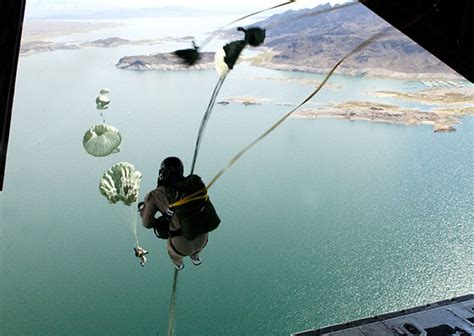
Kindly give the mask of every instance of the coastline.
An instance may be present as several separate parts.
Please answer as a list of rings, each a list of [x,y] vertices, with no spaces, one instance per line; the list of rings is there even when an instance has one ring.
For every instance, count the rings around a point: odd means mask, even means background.
[[[372,67],[355,69],[343,67],[343,63],[340,67],[335,70],[334,74],[353,76],[363,76],[369,78],[396,79],[407,80],[466,80],[462,76],[453,71],[451,72],[438,72],[430,73],[422,72],[418,73],[414,72],[409,73],[405,72],[398,72],[391,69]],[[328,74],[331,69],[330,67],[319,67],[288,63],[277,63],[272,61],[273,56],[277,55],[279,53],[269,48],[262,47],[262,53],[252,56],[245,57],[244,59],[254,66],[281,71],[286,71],[310,73],[322,75]]]
[[[381,68],[352,69],[342,66],[334,72],[340,75],[374,78],[422,81],[426,88],[412,92],[405,92],[385,90],[373,91],[374,96],[392,98],[402,101],[422,103],[434,107],[428,111],[405,109],[395,105],[383,104],[367,101],[348,101],[337,104],[329,104],[316,109],[309,109],[295,112],[291,118],[313,119],[318,118],[338,118],[409,125],[433,125],[433,132],[446,132],[455,131],[454,125],[458,124],[463,116],[474,115],[474,88],[468,84],[463,88],[465,79],[454,72],[446,73],[404,73]],[[77,43],[64,43],[47,41],[48,38],[120,26],[124,24],[104,22],[50,21],[28,21],[23,36],[20,56],[27,56],[35,53],[52,51],[60,49],[77,49],[90,47],[101,48],[112,48],[122,45],[149,45],[167,42],[188,42],[193,40],[192,36],[131,40],[115,37]],[[116,68],[138,71],[158,70],[165,71],[189,71],[214,68],[214,52],[203,52],[201,62],[191,67],[185,67],[173,53],[167,52],[148,55],[124,56],[116,63]],[[238,62],[248,62],[251,66],[282,71],[292,71],[325,75],[332,69],[298,64],[285,64],[273,62],[272,59],[276,52],[269,48],[264,47],[252,56],[243,56]],[[283,106],[295,106],[291,103],[275,102],[270,99],[247,96],[222,98],[217,104],[226,105],[231,104],[254,105],[273,104]],[[319,85],[320,81],[311,79],[288,76],[287,77],[248,77],[249,80],[268,80],[315,86]],[[341,85],[328,82],[325,87],[332,90],[341,90]],[[36,25],[34,29],[30,28],[32,23]]]
[[[429,125],[433,126],[433,132],[451,132],[456,131],[454,125],[459,124],[462,116],[450,113],[432,112],[427,112],[414,109],[405,109],[395,105],[384,104],[369,102],[350,101],[345,103],[328,105],[317,109],[309,109],[301,111],[297,111],[290,117],[295,118],[309,119],[322,118],[339,118],[349,120],[365,120],[365,121],[407,125]]]
[[[65,36],[77,33],[85,33],[100,29],[120,27],[125,26],[125,24],[108,22],[86,21],[64,20],[30,20],[32,19],[24,21],[21,44],[28,42],[45,42],[44,39],[53,38],[61,36]]]
[[[176,42],[188,42],[193,40],[193,36],[175,37],[170,37],[155,39],[129,40],[118,37],[110,37],[102,40],[88,41],[80,43],[64,43],[47,41],[51,38],[79,33],[85,33],[101,29],[118,27],[126,25],[122,23],[66,20],[61,21],[53,20],[26,20],[22,36],[20,56],[22,57],[41,52],[48,52],[58,50],[72,50],[87,47],[103,47],[108,48],[123,45],[152,45],[171,41]],[[343,63],[334,73],[350,76],[363,76],[367,78],[397,79],[406,80],[464,80],[463,77],[454,72],[416,73],[399,72],[381,67],[353,68],[346,68]],[[312,65],[294,64],[290,62],[286,63],[278,63],[271,60],[279,52],[267,47],[260,47],[258,54],[251,56],[242,56],[239,62],[248,62],[253,66],[280,71],[286,71],[310,73],[324,75],[330,71],[331,67],[319,67]],[[148,65],[130,70],[184,70],[177,67],[170,67],[166,64],[163,68],[158,64],[146,64]],[[213,64],[198,65],[187,70],[212,68]],[[134,58],[138,61],[140,57],[149,57],[145,55],[137,55],[131,56],[123,55],[123,59]]]
[[[433,111],[424,111],[413,109],[402,108],[396,105],[386,104],[367,101],[349,101],[344,103],[334,104],[330,104],[314,109],[307,109],[294,112],[290,118],[310,119],[323,118],[337,118],[352,121],[363,120],[363,121],[387,123],[392,124],[400,124],[409,126],[422,125],[431,125],[433,128],[433,132],[452,132],[456,131],[455,125],[461,123],[461,118],[467,115],[474,116],[474,108],[461,109],[463,113],[460,113],[459,108],[442,107],[438,108]],[[275,102],[270,99],[247,96],[236,96],[226,98],[216,103],[222,105],[236,104],[249,105],[261,105],[270,103],[282,106],[296,106],[293,104],[286,104]]]

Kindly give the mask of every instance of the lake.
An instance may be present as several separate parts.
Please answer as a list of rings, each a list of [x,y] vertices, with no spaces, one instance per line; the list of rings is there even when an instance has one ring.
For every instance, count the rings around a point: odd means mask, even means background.
[[[246,154],[209,191],[222,222],[218,230],[212,232],[198,268],[186,260],[185,269],[179,273],[176,319],[176,335],[281,335],[400,309],[473,292],[474,248],[474,118],[464,118],[456,133],[433,133],[430,126],[408,126],[333,119],[290,119]],[[119,57],[187,46],[172,44],[153,46],[126,46],[40,53],[20,58],[17,79],[4,189],[0,196],[1,247],[0,330],[2,335],[166,335],[168,307],[174,270],[166,252],[165,242],[155,238],[152,232],[139,227],[140,244],[150,251],[147,265],[142,269],[133,255],[134,239],[128,228],[130,209],[121,204],[112,205],[99,193],[98,186],[102,173],[118,161],[128,161],[143,173],[140,198],[155,187],[159,163],[168,155],[180,156],[189,171],[198,126],[218,77],[214,70],[171,72],[152,71],[138,72],[116,69]],[[240,63],[229,75],[217,100],[237,95],[272,99],[264,105],[217,104],[207,127],[195,171],[207,182],[242,148],[292,108],[281,104],[299,104],[315,87],[279,79],[299,78],[321,80],[323,75],[261,69]],[[308,106],[357,100],[392,103],[421,108],[425,105],[372,96],[374,90],[415,91],[424,87],[419,82],[336,75]],[[85,130],[102,121],[94,102],[100,88],[110,88],[111,107],[105,111],[105,122],[120,129],[123,139],[120,153],[102,158],[90,157],[81,146]],[[101,34],[91,31],[90,40]]]

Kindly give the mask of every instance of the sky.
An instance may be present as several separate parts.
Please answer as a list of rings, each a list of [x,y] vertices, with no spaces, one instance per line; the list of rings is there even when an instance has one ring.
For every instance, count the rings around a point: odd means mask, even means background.
[[[78,13],[84,13],[97,11],[118,10],[130,10],[142,8],[183,7],[187,9],[198,9],[209,11],[220,11],[228,13],[238,13],[256,11],[280,4],[287,0],[240,0],[236,1],[210,0],[106,0],[27,0],[26,13],[26,17],[42,17]],[[351,0],[298,0],[294,3],[283,7],[280,11],[291,9],[312,8],[321,4],[330,3],[331,5],[345,3]],[[272,11],[272,15],[279,11]]]

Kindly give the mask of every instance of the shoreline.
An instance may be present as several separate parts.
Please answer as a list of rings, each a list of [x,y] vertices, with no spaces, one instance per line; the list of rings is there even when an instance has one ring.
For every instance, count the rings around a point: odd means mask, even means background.
[[[38,53],[59,50],[74,50],[86,47],[102,47],[109,48],[121,45],[152,45],[170,41],[179,42],[188,42],[194,40],[192,36],[129,40],[118,37],[112,37],[106,38],[100,41],[115,40],[122,40],[114,44],[108,43],[102,44],[98,41],[72,42],[52,42],[47,39],[74,34],[90,32],[96,30],[118,27],[126,25],[122,23],[93,21],[45,20],[27,20],[25,22],[20,51],[20,56],[28,56]],[[398,72],[383,68],[370,68],[348,69],[343,66],[336,69],[335,74],[358,77],[405,80],[430,81],[460,80],[465,81],[466,79],[453,71],[449,73],[414,73]],[[239,62],[247,62],[251,65],[265,69],[326,75],[332,68],[326,67],[307,66],[299,64],[283,63],[276,63],[271,60],[278,53],[270,48],[261,47],[261,53],[251,56],[242,56]],[[144,67],[138,70],[161,70],[159,64],[151,64],[147,67]],[[147,57],[147,55],[125,55],[121,58],[134,58]],[[211,67],[207,64],[194,69]],[[179,70],[166,67],[162,70]]]
[[[452,132],[456,131],[455,125],[461,123],[461,119],[465,116],[474,116],[474,109],[470,109],[465,113],[459,112],[457,108],[441,107],[433,111],[422,111],[415,109],[401,108],[400,106],[366,101],[349,101],[343,103],[326,105],[319,108],[312,108],[294,112],[290,118],[308,119],[325,118],[334,118],[355,121],[361,120],[364,121],[406,125],[409,126],[424,125],[428,125],[432,126],[433,132]],[[276,105],[294,107],[294,104],[285,104],[276,102],[270,99],[247,96],[234,96],[223,99],[216,103],[225,106],[231,104],[239,104],[247,106],[252,105],[274,104]]]
[[[78,33],[87,33],[96,30],[126,26],[127,24],[110,22],[70,20],[25,20],[24,23],[22,34],[21,44],[25,43],[40,42],[49,42],[43,39],[55,38],[61,36],[66,36]]]
[[[368,68],[350,69],[345,68],[344,66],[336,68],[334,74],[350,76],[359,76],[369,78],[393,79],[406,80],[436,80],[458,80],[467,81],[465,78],[454,71],[450,72],[443,72],[427,73],[423,72],[417,73],[413,72],[409,73],[405,72],[397,72],[389,69],[372,67]],[[286,63],[276,63],[272,61],[273,56],[277,55],[278,53],[270,48],[262,47],[261,53],[253,56],[242,57],[242,59],[248,62],[253,66],[280,71],[285,71],[307,73],[322,75],[326,75],[331,71],[331,67],[324,67],[306,66],[298,64]]]
[[[393,124],[398,124],[410,126],[415,125],[429,125],[433,126],[433,132],[452,132],[456,131],[455,125],[461,123],[460,119],[464,116],[452,113],[430,112],[426,112],[414,109],[405,109],[395,105],[383,104],[368,102],[351,101],[339,104],[333,104],[316,109],[309,109],[301,111],[296,111],[290,118],[312,119],[321,118],[336,118],[349,120],[353,121],[360,120]]]

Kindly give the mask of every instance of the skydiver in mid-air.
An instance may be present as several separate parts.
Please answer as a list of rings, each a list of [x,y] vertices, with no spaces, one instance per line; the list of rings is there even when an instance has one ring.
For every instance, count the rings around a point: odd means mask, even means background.
[[[195,175],[184,176],[184,167],[180,159],[176,157],[167,157],[161,164],[156,188],[148,193],[145,197],[144,202],[140,202],[138,206],[144,228],[153,229],[157,238],[167,239],[167,250],[170,257],[177,270],[184,269],[183,258],[189,256],[192,263],[197,266],[201,264],[200,254],[208,241],[208,232],[215,229],[221,221],[207,195],[207,189],[199,176]],[[161,216],[156,219],[155,214],[160,212]]]

